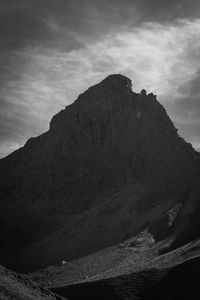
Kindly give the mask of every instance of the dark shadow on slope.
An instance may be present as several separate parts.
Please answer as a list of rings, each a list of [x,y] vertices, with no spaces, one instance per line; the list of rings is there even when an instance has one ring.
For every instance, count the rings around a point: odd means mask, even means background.
[[[195,300],[200,299],[200,286],[199,282],[200,274],[200,257],[187,261],[169,270],[168,274],[161,279],[152,290],[150,299],[174,300],[177,299],[191,299]]]
[[[160,250],[160,254],[163,254],[174,250],[196,239],[200,237],[200,217],[199,219],[200,213],[200,204],[195,211],[189,219],[185,224],[183,228],[169,247]]]
[[[101,300],[106,300],[115,299],[119,300],[126,299],[149,299],[151,290],[151,286],[156,282],[162,278],[167,271],[165,270],[160,271],[156,270],[148,270],[130,274],[108,279],[71,285],[71,286],[64,287],[53,289],[53,291],[62,296],[66,297],[70,300],[74,299]]]
[[[53,289],[53,291],[71,300],[74,299],[84,299],[91,300],[89,299],[102,300],[126,300],[130,299],[157,300],[194,299],[192,300],[200,299],[200,286],[199,282],[200,274],[200,258],[196,258],[183,263],[170,269],[153,269],[109,279],[92,282],[90,282]]]

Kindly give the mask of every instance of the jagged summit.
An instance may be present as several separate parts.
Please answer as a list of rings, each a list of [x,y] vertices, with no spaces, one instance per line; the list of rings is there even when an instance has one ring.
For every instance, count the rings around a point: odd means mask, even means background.
[[[115,81],[126,82],[124,83],[128,82],[126,81],[131,82],[130,78],[126,77],[126,76],[119,73],[117,74],[111,74],[109,75],[99,83],[104,82],[109,82],[113,81],[113,82]]]
[[[114,75],[110,75],[100,82],[99,83],[92,86],[83,93],[78,96],[77,100],[73,103],[78,106],[79,105],[89,107],[97,105],[103,108],[106,108],[107,106],[114,105],[118,103],[119,105],[119,100],[122,96],[125,102],[128,98],[129,100],[133,93],[132,88],[132,83],[130,79],[120,74],[112,74]],[[67,110],[70,107],[66,107]]]
[[[89,118],[94,127],[100,126],[105,129],[110,126],[108,121],[118,116],[122,120],[121,127],[125,120],[127,121],[131,118],[133,123],[140,120],[141,125],[146,118],[153,118],[155,123],[160,121],[159,126],[168,126],[174,127],[165,110],[161,104],[157,101],[156,97],[153,93],[147,94],[145,89],[141,90],[141,93],[136,93],[132,91],[132,83],[129,78],[120,74],[112,74],[107,77],[96,85],[90,87],[86,91],[79,95],[75,101],[53,117],[50,124],[50,130],[55,130],[64,126],[68,126],[67,124],[76,118],[77,120],[76,124],[82,126],[82,121],[84,129]],[[70,123],[68,127],[71,127]]]
[[[108,76],[98,84],[110,86],[112,88],[117,88],[121,87],[130,88],[132,87],[132,81],[127,77],[123,75],[119,74],[113,74]]]
[[[96,88],[106,88],[111,90],[109,91],[115,92],[120,90],[120,89],[124,90],[125,89],[131,89],[132,85],[132,80],[127,77],[121,74],[111,74],[97,84],[93,86],[88,89],[89,90]]]
[[[179,137],[175,128],[163,107],[155,98],[153,94],[148,95],[143,91],[139,94],[132,92],[130,79],[117,73],[108,77],[79,96],[76,101],[53,117],[48,131],[40,136],[29,140],[25,146],[4,159],[0,160],[0,233],[2,239],[7,239],[6,246],[14,262],[13,253],[29,248],[23,256],[15,258],[22,266],[28,264],[32,268],[47,265],[61,260],[79,257],[121,241],[146,226],[158,221],[166,216],[168,210],[189,199],[187,195],[197,184],[195,151],[183,139]],[[52,235],[57,230],[58,234]],[[162,227],[162,231],[167,228]]]

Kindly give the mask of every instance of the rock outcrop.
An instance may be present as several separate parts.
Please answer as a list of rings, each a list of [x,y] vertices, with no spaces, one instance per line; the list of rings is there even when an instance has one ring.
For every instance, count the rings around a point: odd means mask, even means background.
[[[199,195],[199,164],[198,155],[192,147],[181,138],[165,110],[152,93],[148,95],[144,90],[139,94],[133,92],[131,86],[131,80],[121,75],[111,75],[79,96],[77,100],[53,117],[48,131],[40,136],[28,140],[25,146],[0,161],[0,228],[1,236],[5,241],[5,245],[2,249],[2,256],[8,265],[17,267],[16,262],[32,269],[60,261],[64,259],[69,260],[92,252],[121,241],[147,227],[151,228],[158,239],[161,232],[157,225],[162,223],[169,211],[181,203],[180,215],[192,214],[197,204]],[[168,225],[161,230],[168,234]],[[18,253],[18,257],[14,261],[13,254]]]

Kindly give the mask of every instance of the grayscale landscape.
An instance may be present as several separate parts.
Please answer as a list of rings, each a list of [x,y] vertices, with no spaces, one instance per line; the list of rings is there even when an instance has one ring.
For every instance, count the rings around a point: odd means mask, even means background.
[[[99,3],[90,1],[63,1],[46,1],[26,2],[2,1],[0,5],[1,29],[0,65],[3,73],[0,84],[0,233],[1,238],[0,257],[0,299],[94,299],[98,300],[159,299],[200,299],[200,195],[199,76],[200,68],[198,64],[200,27],[198,2],[194,1],[193,6],[186,1],[165,2],[156,0],[138,2],[125,0],[123,5],[117,0]],[[131,17],[134,11],[135,20],[132,24]]]

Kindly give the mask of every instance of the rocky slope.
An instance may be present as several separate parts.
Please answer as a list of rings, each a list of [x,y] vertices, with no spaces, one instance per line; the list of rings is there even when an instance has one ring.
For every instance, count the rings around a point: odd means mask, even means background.
[[[167,300],[186,299],[192,299],[197,300],[200,296],[199,280],[198,280],[200,273],[200,257],[185,262],[172,268],[154,269],[149,269],[138,272],[135,272],[131,274],[120,276],[103,280],[83,283],[66,287],[55,288],[55,291],[61,295],[68,298],[69,300],[76,299],[80,299],[84,298],[90,300],[94,299],[101,300],[127,300],[131,299],[144,300],[158,300],[162,299]]]
[[[23,278],[19,275],[1,266],[0,267],[0,299],[5,300],[13,300],[11,299],[20,300],[62,300],[66,299],[51,292],[51,291],[36,287],[32,282]]]
[[[181,226],[183,218],[191,216],[198,204],[200,192],[199,187],[199,156],[191,146],[178,136],[177,131],[168,116],[165,110],[153,94],[147,95],[144,89],[140,94],[133,93],[130,79],[120,75],[111,75],[79,96],[77,100],[53,117],[48,131],[40,136],[29,140],[23,147],[0,161],[0,233],[5,242],[1,250],[1,262],[11,267],[27,271],[59,262],[63,259],[68,260],[83,256],[119,242],[148,227],[156,239],[160,239],[170,233],[178,231]]]

